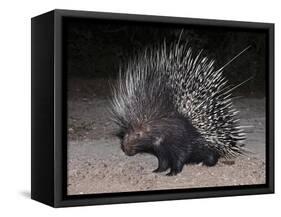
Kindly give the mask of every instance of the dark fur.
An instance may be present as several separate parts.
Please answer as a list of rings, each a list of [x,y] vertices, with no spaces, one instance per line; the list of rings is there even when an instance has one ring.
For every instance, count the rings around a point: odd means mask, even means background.
[[[164,172],[170,168],[170,172],[166,174],[169,176],[175,175],[181,172],[185,164],[196,163],[202,163],[208,166],[213,166],[217,163],[219,156],[216,152],[207,147],[206,142],[192,125],[189,120],[179,115],[174,115],[170,117],[164,117],[156,120],[152,120],[147,123],[144,123],[140,126],[131,127],[128,129],[123,129],[119,135],[121,139],[121,148],[127,155],[131,156],[143,152],[155,155],[158,159],[158,168],[153,171],[155,172]]]

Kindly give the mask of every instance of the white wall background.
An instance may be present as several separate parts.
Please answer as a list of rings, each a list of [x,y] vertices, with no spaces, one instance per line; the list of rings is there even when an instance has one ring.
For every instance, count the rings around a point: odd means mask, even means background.
[[[18,216],[22,215],[35,216],[116,216],[202,216],[206,215],[211,216],[264,216],[275,213],[280,213],[280,201],[281,197],[280,188],[281,175],[280,168],[281,160],[280,149],[281,133],[281,116],[278,112],[281,108],[281,101],[279,97],[281,93],[280,56],[281,49],[280,45],[281,33],[280,27],[281,21],[281,15],[279,1],[255,1],[235,0],[231,1],[221,0],[213,0],[209,1],[195,0],[191,1],[185,0],[160,1],[146,0],[135,1],[125,0],[98,1],[92,0],[79,1],[65,0],[47,0],[43,1],[29,0],[1,0],[0,22],[0,67],[0,154],[0,216]],[[112,12],[146,14],[201,18],[266,22],[271,22],[276,24],[275,46],[276,62],[275,74],[276,78],[276,124],[275,128],[276,138],[276,195],[245,196],[221,198],[188,200],[160,202],[114,205],[70,208],[60,209],[53,209],[29,199],[30,185],[30,18],[55,8]]]

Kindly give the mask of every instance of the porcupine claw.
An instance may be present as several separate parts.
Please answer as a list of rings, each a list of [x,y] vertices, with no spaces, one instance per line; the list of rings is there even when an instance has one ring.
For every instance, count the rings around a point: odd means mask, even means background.
[[[183,168],[184,165],[185,164],[180,161],[177,161],[175,165],[171,168],[170,172],[165,175],[168,176],[174,176],[181,172]]]
[[[180,172],[174,171],[176,170],[171,170],[170,172],[165,175],[168,176],[174,176],[178,174]]]
[[[168,169],[159,167],[154,170],[152,171],[155,173],[160,173],[165,171]]]

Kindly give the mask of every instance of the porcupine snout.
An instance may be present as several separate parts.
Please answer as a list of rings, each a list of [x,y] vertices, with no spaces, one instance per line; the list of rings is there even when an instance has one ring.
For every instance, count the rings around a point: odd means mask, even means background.
[[[136,154],[136,150],[133,148],[133,144],[127,143],[125,140],[121,142],[121,148],[124,153],[129,156],[132,156]]]
[[[132,130],[132,129],[125,133],[123,138],[121,141],[121,148],[124,153],[129,156],[132,156],[136,154],[139,150],[139,144],[140,140],[143,136],[143,132],[140,130]]]

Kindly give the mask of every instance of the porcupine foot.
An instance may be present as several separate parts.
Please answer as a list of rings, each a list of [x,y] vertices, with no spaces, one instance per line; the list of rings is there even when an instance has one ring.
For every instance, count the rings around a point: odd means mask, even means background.
[[[166,176],[174,176],[181,172],[185,163],[181,162],[183,161],[178,160],[174,165],[173,163],[169,173],[166,174]]]
[[[207,156],[206,154],[204,161],[203,159],[203,164],[207,166],[212,166],[216,165],[216,162],[217,164],[219,158],[218,154],[213,151],[208,151]]]

